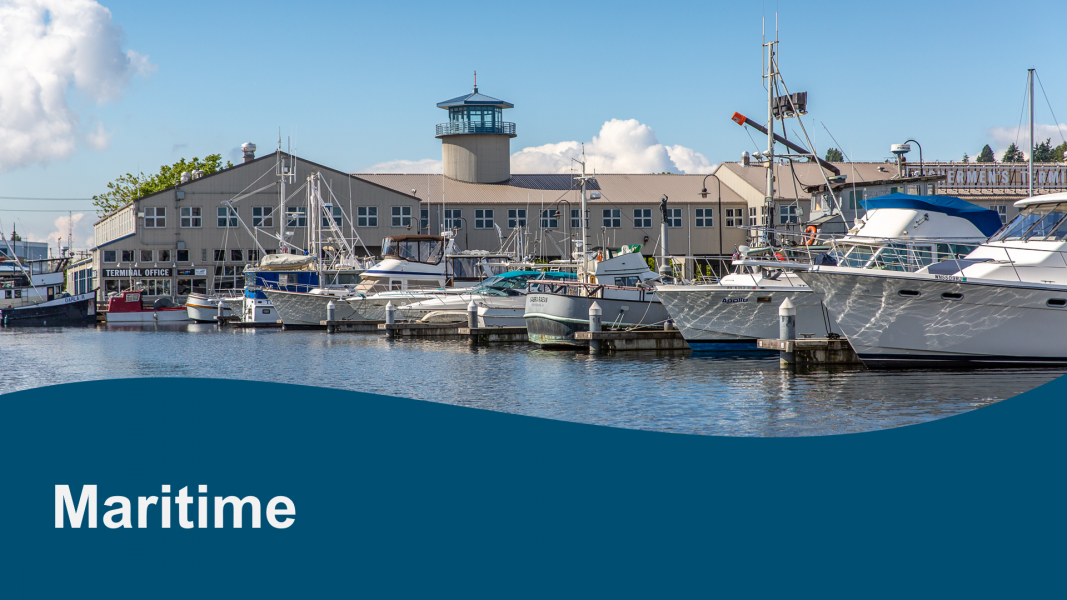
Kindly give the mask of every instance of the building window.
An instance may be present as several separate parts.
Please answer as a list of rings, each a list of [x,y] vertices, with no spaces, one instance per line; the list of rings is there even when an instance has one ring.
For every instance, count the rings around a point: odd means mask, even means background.
[[[475,209],[475,229],[491,229],[494,225],[493,219],[494,213],[493,209]]]
[[[146,207],[145,212],[144,226],[147,228],[166,228],[165,207]]]
[[[139,251],[139,262],[148,263],[153,262],[153,250],[143,250],[143,249]]]
[[[1005,224],[1007,220],[1007,205],[989,205],[989,209],[994,210],[998,213],[1002,224]]]
[[[202,227],[202,211],[201,207],[180,207],[180,228],[198,228]]]
[[[798,218],[797,209],[798,207],[794,205],[783,205],[779,207],[779,223],[785,225],[792,224],[796,224],[799,222]]]
[[[444,225],[445,229],[463,229],[462,214],[462,209],[447,209],[444,211],[445,217]]]
[[[171,262],[171,251],[168,249],[162,249],[157,251],[158,255],[158,262]]]
[[[713,227],[713,209],[709,208],[698,208],[694,210],[694,220],[695,218],[694,226],[698,228],[705,227]]]
[[[206,248],[202,248],[201,254],[201,258],[202,262],[207,262],[208,251]]]
[[[248,262],[253,263],[257,263],[260,259],[260,255],[259,250],[255,249],[251,249],[247,251],[247,258]]]
[[[177,250],[176,253],[177,262],[190,262],[189,255],[189,250]]]
[[[667,226],[670,228],[679,228],[683,227],[682,208],[667,208]]]
[[[228,207],[217,207],[217,227],[222,228],[234,228],[238,227],[238,222],[237,213],[235,209]]]
[[[862,202],[864,198],[864,192],[862,189],[848,190],[849,202],[849,209],[855,210],[858,208],[862,208]]]
[[[740,227],[744,225],[744,209],[725,209],[725,226],[730,227]]]
[[[293,228],[300,228],[307,227],[307,214],[306,207],[301,206],[299,207],[286,207],[286,227]]]
[[[357,227],[378,227],[378,207],[372,206],[362,206],[357,208]]]
[[[144,296],[167,296],[171,295],[171,279],[149,279],[147,280],[140,280],[141,287]]]
[[[558,228],[558,212],[554,209],[541,210],[540,225],[541,229],[554,229]]]
[[[240,249],[230,249],[230,262],[244,262],[244,251]]]
[[[411,221],[411,206],[395,206],[391,208],[391,227],[410,227]]]
[[[130,263],[135,262],[135,252],[132,250],[122,250],[121,253],[122,262]]]
[[[576,229],[581,227],[580,209],[571,209],[570,223],[571,229]],[[588,210],[585,216],[586,220],[586,226],[588,229],[589,223],[589,215]]]
[[[272,228],[274,227],[273,220],[273,207],[267,206],[257,206],[252,208],[252,227]]]
[[[634,227],[640,229],[652,229],[652,209],[648,208],[642,209],[634,209]]]
[[[749,207],[748,212],[749,217],[748,220],[748,226],[756,226],[756,207]]]
[[[116,250],[105,250],[103,253],[103,262],[108,263],[116,263]]]
[[[223,249],[215,249],[213,252],[213,262],[225,262],[226,251]]]
[[[429,211],[428,209],[420,209],[420,228],[428,233],[429,229],[428,225]]]
[[[237,267],[230,265],[224,266],[216,266],[213,287],[215,291],[234,289],[239,289],[244,287],[244,279],[243,272],[239,272]]]
[[[322,227],[330,227],[330,221],[332,216],[333,223],[338,227],[342,227],[343,215],[342,207],[336,206],[327,206],[325,212],[322,216]]]
[[[525,227],[527,222],[527,213],[526,209],[508,209],[508,229],[514,229],[518,227]]]
[[[603,228],[621,228],[621,209],[603,209]]]
[[[176,294],[180,296],[186,296],[191,293],[207,294],[207,279],[177,279]]]

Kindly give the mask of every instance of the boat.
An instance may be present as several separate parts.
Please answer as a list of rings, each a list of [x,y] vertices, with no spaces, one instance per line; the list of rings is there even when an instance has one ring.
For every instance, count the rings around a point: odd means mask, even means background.
[[[18,259],[0,255],[0,324],[7,326],[53,326],[87,324],[95,323],[96,315],[95,290],[77,295],[72,295],[62,290],[65,276],[64,272],[69,262],[68,257],[31,260]]]
[[[142,291],[137,289],[109,293],[105,319],[107,324],[147,324],[170,323],[183,323],[191,321],[185,306],[175,306],[169,298],[160,298],[155,301],[152,308],[144,308],[142,301]]]
[[[576,273],[563,271],[543,271],[524,270],[512,271],[491,277],[480,284],[459,293],[440,294],[429,292],[430,298],[400,306],[396,314],[404,319],[444,321],[467,321],[469,304],[473,301],[477,308],[479,326],[523,326],[526,302],[527,282],[535,279],[543,281],[572,281],[577,279]]]
[[[226,317],[232,316],[233,312],[230,303],[240,301],[243,295],[240,290],[232,290],[233,294],[227,295],[218,294],[212,295],[196,292],[188,294],[185,304],[189,318],[196,322],[216,322],[219,315],[219,308],[221,304],[223,312],[221,316]]]
[[[864,364],[872,369],[911,366],[958,366],[1067,364],[1067,344],[1062,333],[1067,325],[1067,192],[1028,198],[1015,203],[1022,211],[993,237],[962,258],[937,262],[913,273],[898,271],[863,269],[847,266],[815,266],[799,275],[819,296]]]
[[[410,235],[388,236],[382,240],[382,259],[363,271],[357,284],[331,288],[284,289],[278,286],[266,285],[263,290],[264,295],[277,309],[280,320],[288,327],[320,327],[327,318],[327,308],[330,302],[334,303],[334,319],[340,321],[376,321],[385,319],[385,307],[390,302],[399,307],[445,295],[462,293],[486,279],[507,271],[511,255],[478,251],[459,251],[450,232],[445,235]]]
[[[996,211],[984,209],[954,197],[892,194],[865,201],[867,212],[846,237],[830,240],[827,246],[798,246],[776,250],[740,248],[733,272],[710,284],[658,284],[657,291],[671,318],[694,351],[723,351],[754,350],[758,338],[777,338],[779,334],[778,309],[787,297],[796,309],[797,334],[818,338],[839,335],[843,332],[799,274],[814,263],[903,272],[917,271],[935,261],[960,258],[975,248],[999,228],[1000,221]]]

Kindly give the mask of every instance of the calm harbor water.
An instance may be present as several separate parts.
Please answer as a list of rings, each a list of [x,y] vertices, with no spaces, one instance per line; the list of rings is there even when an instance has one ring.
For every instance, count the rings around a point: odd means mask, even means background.
[[[356,390],[590,424],[671,432],[740,436],[786,436],[842,434],[914,424],[961,413],[1016,395],[1059,377],[1065,369],[874,372],[856,368],[793,373],[779,368],[777,355],[743,355],[626,353],[597,357],[575,352],[543,351],[524,344],[472,348],[455,341],[389,341],[378,335],[268,329],[217,329],[213,324],[146,327],[0,329],[4,366],[0,373],[0,393],[84,380],[147,377],[203,377],[269,381]]]

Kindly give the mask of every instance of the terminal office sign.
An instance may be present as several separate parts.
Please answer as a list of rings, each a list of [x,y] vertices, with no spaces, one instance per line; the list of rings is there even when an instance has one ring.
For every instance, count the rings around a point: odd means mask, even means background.
[[[171,269],[167,268],[153,268],[149,269],[104,269],[104,276],[114,278],[137,277],[171,277]]]
[[[922,174],[929,175],[940,175],[946,178],[941,187],[956,189],[1028,189],[1028,165],[1024,163],[940,164],[924,164],[920,170],[920,165],[911,164],[907,165],[907,176],[914,177]],[[1067,189],[1067,164],[1046,164],[1034,164],[1034,189]]]

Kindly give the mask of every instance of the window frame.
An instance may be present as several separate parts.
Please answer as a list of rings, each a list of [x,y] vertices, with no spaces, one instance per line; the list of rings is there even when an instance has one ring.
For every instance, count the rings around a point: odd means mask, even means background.
[[[527,209],[521,208],[514,209],[508,209],[508,216],[507,220],[509,229],[515,229],[518,227],[526,227],[528,221],[527,218]]]
[[[603,208],[602,227],[606,229],[621,229],[622,225],[621,213],[621,209],[613,208]]]
[[[273,206],[252,206],[252,228],[274,228],[274,219]]]
[[[633,208],[634,216],[633,215],[634,224],[635,229],[653,229],[652,216],[652,208]]]
[[[217,219],[216,223],[218,228],[226,229],[239,227],[236,208],[232,208],[227,206],[217,207]]]
[[[157,229],[166,227],[166,207],[144,207],[144,228],[150,228]]]
[[[390,211],[391,221],[391,227],[398,228],[409,228],[411,224],[412,214],[412,206],[392,206]]]
[[[286,206],[286,228],[307,228],[307,206]]]
[[[378,227],[378,206],[359,206],[357,209],[356,227]]]
[[[180,228],[202,228],[202,207],[180,207],[179,216],[179,224]]]
[[[694,208],[694,228],[709,228],[714,227],[714,208],[702,208]]]
[[[475,209],[475,229],[494,229],[495,219],[495,209]],[[480,212],[482,216],[478,216]]]

